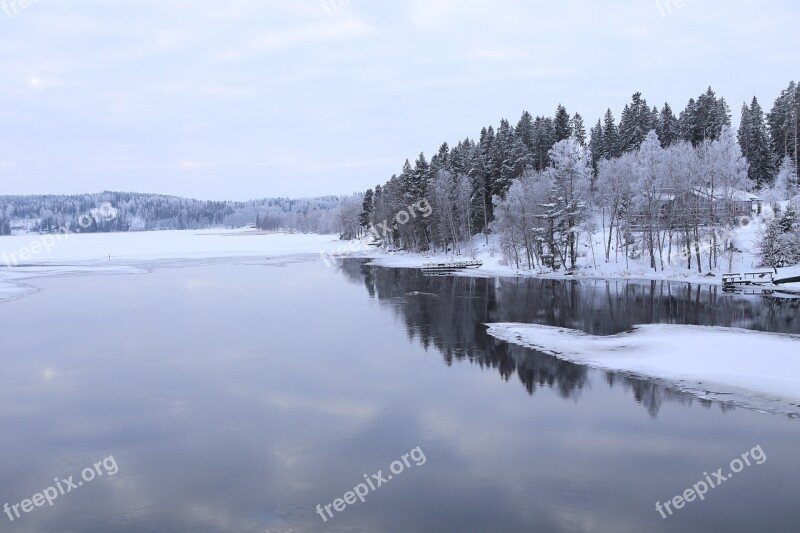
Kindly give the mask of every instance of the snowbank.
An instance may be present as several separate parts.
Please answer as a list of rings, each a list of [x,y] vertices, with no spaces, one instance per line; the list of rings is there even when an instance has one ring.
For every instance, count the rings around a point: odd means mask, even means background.
[[[556,327],[526,324],[490,323],[488,333],[504,341],[535,349],[575,363],[662,380],[702,397],[720,399],[729,397],[741,404],[765,409],[796,412],[800,405],[800,336],[775,334],[728,328],[656,324],[636,326],[633,331],[611,336],[602,337]]]
[[[668,280],[710,284],[721,284],[720,274],[729,272],[746,272],[768,270],[758,266],[760,262],[756,254],[760,232],[765,226],[765,221],[759,218],[747,225],[731,228],[731,235],[740,251],[731,260],[730,269],[726,258],[720,258],[720,264],[712,272],[713,276],[708,275],[707,255],[704,254],[703,273],[698,272],[697,268],[688,269],[685,260],[675,257],[673,266],[665,259],[665,270],[656,270],[651,268],[647,257],[626,260],[624,251],[612,248],[610,261],[606,264],[604,252],[607,236],[601,229],[592,235],[592,247],[585,234],[581,235],[577,270],[571,273],[563,271],[555,272],[533,271],[504,264],[501,257],[500,248],[494,236],[490,236],[487,243],[483,235],[475,236],[472,247],[474,252],[455,257],[451,254],[419,254],[402,252],[388,253],[373,249],[359,255],[372,258],[371,263],[378,266],[408,268],[420,268],[423,263],[470,259],[482,260],[484,264],[480,269],[464,271],[456,274],[466,276],[521,276],[566,279],[582,278]]]

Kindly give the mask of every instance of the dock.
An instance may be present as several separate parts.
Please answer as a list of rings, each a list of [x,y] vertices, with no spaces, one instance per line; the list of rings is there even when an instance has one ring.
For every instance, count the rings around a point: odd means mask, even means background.
[[[443,274],[450,273],[467,269],[474,269],[482,266],[482,261],[460,261],[462,262],[432,263],[423,264],[421,271],[427,274],[433,273],[438,274]]]
[[[792,276],[794,277],[789,277],[777,279],[777,278],[773,280],[774,284],[778,285],[790,283],[800,283],[800,276]]]
[[[723,287],[732,288],[734,287],[749,286],[772,285],[774,275],[773,271],[761,271],[757,272],[733,273],[722,274],[722,283]]]
[[[800,282],[800,276],[795,276],[779,278],[773,271],[761,271],[759,272],[731,273],[722,275],[722,287],[724,292],[742,295],[762,295],[777,298],[797,299],[800,298],[800,290],[790,287],[780,287],[784,284]]]

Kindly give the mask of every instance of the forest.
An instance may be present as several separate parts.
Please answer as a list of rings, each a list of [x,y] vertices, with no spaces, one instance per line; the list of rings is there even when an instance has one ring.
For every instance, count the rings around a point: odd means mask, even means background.
[[[669,104],[651,107],[637,91],[621,111],[619,123],[610,108],[587,132],[583,117],[559,104],[553,117],[523,114],[515,126],[504,118],[497,127],[483,127],[477,140],[467,138],[451,146],[444,142],[429,161],[423,152],[413,164],[407,159],[400,173],[365,193],[361,207],[351,198],[343,207],[339,221],[344,238],[359,236],[420,198],[428,198],[435,214],[395,225],[389,239],[393,246],[411,251],[447,252],[456,255],[474,255],[475,235],[494,234],[507,261],[519,268],[575,268],[583,248],[595,245],[586,237],[602,230],[605,243],[601,250],[590,250],[595,260],[610,261],[612,249],[626,258],[646,257],[654,271],[676,264],[700,271],[717,266],[739,246],[725,229],[752,216],[759,216],[766,205],[776,217],[761,247],[763,263],[778,266],[800,262],[800,228],[797,217],[800,87],[792,81],[766,113],[756,97],[742,106],[738,129],[732,128],[730,105],[710,88],[688,102],[677,116]]]
[[[114,210],[114,217],[86,217],[92,225],[80,227],[82,232],[139,231],[197,229],[219,227],[240,227],[255,223],[261,230],[332,234],[338,230],[338,210],[344,199],[334,196],[306,199],[273,198],[243,202],[221,201],[203,201],[164,195],[116,192],[107,191],[99,194],[60,195],[0,196],[0,235],[10,235],[12,230],[40,232],[56,231],[60,228],[77,229],[80,218],[103,204],[109,204]]]

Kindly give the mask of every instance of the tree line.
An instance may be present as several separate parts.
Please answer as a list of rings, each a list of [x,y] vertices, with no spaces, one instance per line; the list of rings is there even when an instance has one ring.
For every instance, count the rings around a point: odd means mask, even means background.
[[[423,152],[413,164],[407,160],[400,173],[365,193],[360,211],[351,207],[345,216],[351,227],[365,227],[388,218],[411,202],[427,197],[435,209],[432,217],[393,227],[391,245],[415,251],[447,251],[456,254],[474,253],[472,235],[496,232],[508,259],[521,266],[575,266],[579,252],[578,235],[601,223],[608,239],[603,249],[590,252],[609,262],[611,249],[625,249],[625,258],[645,254],[654,270],[679,261],[689,268],[713,268],[738,245],[717,233],[709,234],[708,226],[728,222],[747,200],[741,193],[755,190],[768,201],[786,200],[797,194],[798,122],[800,115],[800,86],[792,81],[765,114],[756,97],[743,107],[738,132],[732,129],[730,107],[711,88],[689,101],[677,117],[670,104],[652,108],[638,91],[624,107],[618,123],[610,108],[587,133],[582,116],[559,105],[552,117],[523,114],[515,126],[504,118],[498,127],[483,127],[477,140],[466,138],[452,147],[444,142],[429,161]]]
[[[251,223],[264,230],[311,232],[330,234],[339,231],[338,211],[347,198],[332,196],[308,199],[271,198],[244,202],[222,201],[203,201],[164,195],[106,191],[102,193],[74,195],[46,195],[0,196],[0,235],[9,235],[15,227],[21,230],[45,232],[66,228],[75,231],[79,226],[80,218],[101,205],[108,205],[113,209],[114,217],[86,217],[91,222],[89,226],[80,226],[82,232],[102,232],[197,229],[217,227],[241,227]]]

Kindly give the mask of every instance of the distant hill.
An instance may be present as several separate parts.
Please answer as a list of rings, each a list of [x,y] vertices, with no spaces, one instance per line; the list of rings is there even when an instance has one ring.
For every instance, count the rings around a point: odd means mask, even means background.
[[[0,196],[0,235],[18,231],[55,231],[61,228],[75,229],[81,227],[83,232],[139,231],[156,230],[197,229],[216,227],[239,227],[254,223],[263,230],[291,230],[305,232],[334,233],[337,229],[336,212],[347,198],[334,196],[304,199],[270,198],[242,202],[224,201],[204,201],[167,195],[105,191],[101,193],[70,195],[32,195]]]

